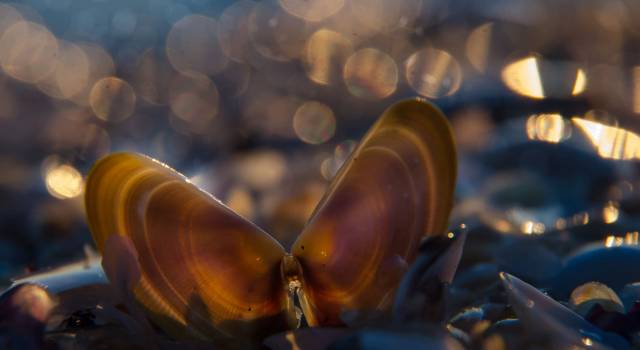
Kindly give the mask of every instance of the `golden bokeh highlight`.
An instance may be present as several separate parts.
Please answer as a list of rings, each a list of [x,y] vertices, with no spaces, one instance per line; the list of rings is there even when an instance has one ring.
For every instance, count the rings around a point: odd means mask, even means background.
[[[171,84],[169,95],[171,111],[177,116],[183,120],[193,124],[197,127],[207,123],[217,115],[219,108],[220,97],[216,86],[208,77],[198,74],[180,74],[174,78]]]
[[[67,199],[77,197],[82,194],[84,186],[83,178],[79,171],[67,164],[54,166],[46,170],[45,180],[46,188],[51,195],[59,199]]]
[[[337,13],[344,5],[345,0],[279,0],[281,7],[290,14],[310,22],[319,22]]]
[[[551,143],[558,143],[567,139],[571,136],[571,124],[562,117],[564,116],[554,113],[552,114],[543,114],[533,115],[528,118],[526,124],[526,132],[529,139],[543,141]]]
[[[336,121],[333,112],[330,107],[322,103],[315,101],[306,101],[296,111],[293,118],[293,127],[296,134],[302,141],[312,144],[321,144],[331,139],[335,133],[336,125]]]
[[[95,115],[102,120],[113,122],[119,122],[129,117],[134,112],[136,101],[136,96],[132,87],[125,81],[116,77],[108,77],[102,79],[95,83],[90,93],[90,105]]]
[[[357,97],[365,99],[379,99],[387,97],[396,91],[398,80],[398,69],[394,60],[387,54],[375,48],[365,48],[357,51],[348,58],[343,70],[343,79],[350,93]]]
[[[517,93],[532,98],[541,99],[545,97],[539,70],[537,57],[530,56],[511,63],[504,68],[502,72],[502,79],[508,88]]]
[[[7,74],[16,79],[29,83],[34,83],[44,78],[53,71],[56,67],[50,63],[55,62],[58,51],[58,42],[54,35],[45,27],[36,23],[25,21],[20,21],[10,26],[4,33],[0,39],[0,63]]]
[[[490,49],[492,32],[494,23],[490,22],[481,25],[477,27],[472,31],[467,39],[465,47],[466,55],[473,68],[482,73],[486,72],[489,58]]]
[[[309,39],[305,48],[304,62],[306,71],[308,78],[316,83],[323,85],[333,85],[339,82],[342,77],[342,71],[346,61],[354,51],[353,45],[349,39],[342,34],[326,29],[320,29],[313,34]]]
[[[576,96],[581,94],[585,91],[587,84],[587,79],[586,74],[584,70],[580,68],[578,68],[576,75],[576,77],[571,94],[572,95]]]
[[[250,47],[249,26],[249,18],[257,2],[246,0],[241,0],[235,2],[224,10],[220,16],[218,22],[218,26],[217,35],[220,46],[226,56],[231,60],[242,63],[246,62]]]
[[[586,90],[588,81],[585,71],[576,64],[571,62],[555,61],[544,60],[537,56],[531,55],[507,64],[502,71],[502,79],[506,86],[513,91],[521,95],[536,99],[541,99],[547,97],[563,97],[576,96],[581,94]]]
[[[184,72],[196,72],[204,74],[214,74],[222,70],[226,67],[228,60],[219,44],[217,36],[218,24],[216,20],[202,15],[190,15],[181,19],[174,24],[167,36],[166,43],[166,51],[168,59],[175,69]]]
[[[38,88],[50,97],[61,99],[68,99],[78,94],[87,87],[89,76],[89,61],[83,49],[79,46],[69,42],[63,41],[59,41],[58,53],[54,62],[49,63],[54,67],[53,71],[45,77],[37,82]]]
[[[619,218],[619,211],[618,207],[614,202],[610,201],[605,204],[602,210],[603,221],[607,224],[611,224],[616,222]]]
[[[596,121],[575,117],[571,120],[587,137],[597,151],[600,157],[607,159],[623,160],[640,159],[640,138],[637,134],[619,127],[608,125]]]
[[[631,246],[638,246],[639,244],[640,233],[637,230],[632,232],[627,232],[624,236],[620,236],[610,235],[605,238],[604,246],[608,248],[615,247],[626,246],[624,245]]]
[[[389,6],[389,2],[384,0],[350,0],[350,4],[351,12],[356,21],[362,25],[373,30],[386,33],[395,29],[407,27],[410,24],[420,15],[422,7],[422,0],[397,0],[393,1],[393,6]]]
[[[545,226],[544,224],[540,222],[535,222],[530,220],[526,220],[521,223],[520,228],[520,229],[523,234],[530,235],[536,234],[536,235],[545,233]]]
[[[414,53],[405,61],[405,73],[408,84],[420,95],[431,98],[438,98],[451,95],[459,89],[462,81],[462,70],[456,59],[446,51],[432,48],[425,48]]]
[[[251,13],[248,26],[250,39],[253,46],[260,55],[274,61],[284,62],[299,58],[303,53],[308,34],[304,21],[285,12],[275,2],[261,1],[256,6]]]

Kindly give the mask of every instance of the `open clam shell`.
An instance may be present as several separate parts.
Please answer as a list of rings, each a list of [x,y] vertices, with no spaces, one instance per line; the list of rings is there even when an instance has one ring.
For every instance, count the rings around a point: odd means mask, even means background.
[[[449,125],[444,116],[433,106],[415,98],[398,103],[389,108],[367,134],[338,174],[289,255],[273,238],[188,181],[185,177],[162,163],[138,154],[118,153],[105,157],[96,164],[88,177],[85,198],[87,217],[96,244],[102,253],[112,241],[135,270],[128,274],[119,263],[108,264],[112,269],[109,278],[123,279],[118,282],[132,290],[136,299],[159,325],[175,337],[194,337],[207,340],[242,338],[255,344],[265,336],[297,325],[296,309],[291,299],[296,291],[308,323],[312,325],[342,325],[341,314],[348,311],[381,313],[388,311],[401,278],[417,254],[419,242],[426,234],[435,235],[445,233],[452,202],[456,171],[455,149]],[[108,240],[115,235],[126,236],[125,240]]]

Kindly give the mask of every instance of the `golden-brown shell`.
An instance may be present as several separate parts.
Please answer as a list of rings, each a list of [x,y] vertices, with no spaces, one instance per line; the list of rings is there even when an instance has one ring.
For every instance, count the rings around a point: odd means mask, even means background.
[[[335,178],[304,231],[293,246],[293,255],[299,259],[302,266],[306,288],[305,293],[311,308],[304,313],[311,324],[336,325],[343,324],[339,314],[345,311],[384,311],[390,306],[394,292],[407,266],[414,260],[420,240],[426,235],[441,234],[445,232],[452,203],[456,172],[455,148],[448,122],[435,107],[419,100],[408,100],[396,104],[389,108],[369,131]]]
[[[186,335],[206,339],[229,336],[257,338],[288,326],[285,310],[287,297],[280,279],[280,262],[284,254],[283,248],[267,234],[234,213],[208,194],[200,190],[172,169],[156,161],[138,154],[119,153],[108,156],[97,163],[89,176],[86,195],[86,213],[97,247],[101,250],[108,235],[120,234],[129,237],[136,248],[142,277],[134,290],[137,301],[144,306],[155,321],[175,336],[182,337]]]
[[[176,337],[192,337],[211,340],[231,337],[254,340],[295,325],[295,309],[288,294],[298,287],[304,314],[311,325],[340,325],[343,311],[372,312],[387,312],[401,276],[415,257],[422,236],[445,233],[452,203],[456,169],[455,149],[447,121],[435,107],[419,100],[407,100],[391,106],[367,134],[333,181],[303,232],[293,246],[292,256],[285,257],[285,251],[273,238],[229,209],[172,169],[150,158],[138,154],[120,153],[105,157],[96,164],[88,177],[85,202],[88,222],[96,244],[101,252],[109,235],[121,235],[130,239],[135,251],[141,278],[133,287],[135,297],[157,324]]]

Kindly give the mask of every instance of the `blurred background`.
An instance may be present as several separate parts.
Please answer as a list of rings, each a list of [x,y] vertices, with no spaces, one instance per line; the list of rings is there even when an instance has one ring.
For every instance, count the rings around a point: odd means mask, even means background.
[[[287,245],[296,237],[330,180],[365,131],[387,106],[400,99],[420,96],[437,104],[451,119],[459,149],[459,178],[452,222],[487,228],[504,235],[546,235],[593,222],[620,223],[640,210],[637,158],[640,154],[640,2],[632,0],[534,1],[512,0],[473,1],[469,0],[264,0],[260,1],[150,0],[27,0],[16,3],[0,2],[0,286],[9,285],[10,278],[91,255],[91,238],[83,217],[83,184],[92,162],[112,151],[142,152],[169,164]],[[637,244],[638,234],[624,225],[597,232],[607,245]]]

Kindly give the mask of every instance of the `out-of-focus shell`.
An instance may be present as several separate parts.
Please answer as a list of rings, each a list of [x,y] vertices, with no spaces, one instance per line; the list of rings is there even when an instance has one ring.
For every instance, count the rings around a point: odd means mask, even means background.
[[[137,254],[141,277],[138,283],[133,287],[136,300],[143,306],[155,322],[176,338],[193,337],[208,340],[235,337],[247,340],[258,340],[266,335],[289,327],[289,316],[286,310],[288,298],[283,286],[280,274],[280,264],[285,250],[269,235],[231,211],[217,200],[192,184],[184,177],[164,164],[138,154],[118,153],[104,158],[95,165],[87,180],[85,203],[89,225],[98,249],[102,252],[109,235],[125,235],[132,241]]]
[[[597,281],[606,285],[616,292],[620,292],[626,284],[640,281],[640,272],[637,267],[640,263],[640,249],[636,246],[622,246],[606,247],[599,244],[594,246],[587,246],[566,259],[564,266],[554,280],[550,293],[555,298],[561,300],[568,300],[571,293],[577,287],[588,282]]]
[[[451,131],[446,118],[432,105],[416,99],[399,102],[387,109],[366,135],[336,176],[304,231],[294,244],[292,252],[300,261],[304,275],[306,300],[301,304],[310,325],[341,325],[340,314],[348,310],[375,311],[388,310],[399,282],[407,267],[415,259],[420,241],[426,235],[445,234],[452,202],[456,173],[456,153]]]
[[[503,272],[500,275],[511,305],[518,317],[522,322],[526,332],[535,337],[549,342],[552,348],[569,348],[573,346],[577,348],[602,349],[614,348],[619,349],[625,349],[629,347],[628,342],[620,336],[613,333],[606,332],[593,325],[571,310],[541,292],[534,287],[511,275]]]

